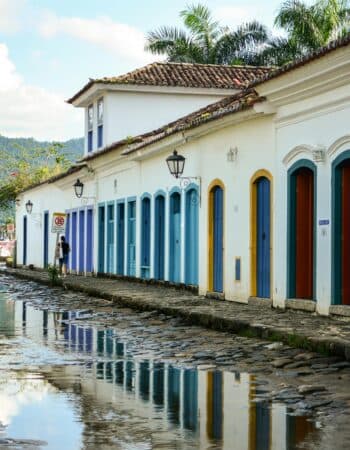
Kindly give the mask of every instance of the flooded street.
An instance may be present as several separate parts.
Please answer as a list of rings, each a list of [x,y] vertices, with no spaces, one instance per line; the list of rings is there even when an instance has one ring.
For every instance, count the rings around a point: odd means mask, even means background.
[[[108,301],[88,297],[82,294],[47,288],[32,282],[19,281],[2,273],[0,277],[0,449],[63,449],[68,450],[89,449],[225,449],[236,450],[347,449],[350,436],[348,429],[350,398],[350,365],[338,359],[305,352],[284,345],[187,326],[178,319],[151,312],[141,313],[111,305]]]

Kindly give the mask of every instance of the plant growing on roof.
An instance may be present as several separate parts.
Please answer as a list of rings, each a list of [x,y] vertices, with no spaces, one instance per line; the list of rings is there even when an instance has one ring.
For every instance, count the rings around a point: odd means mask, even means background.
[[[146,50],[156,54],[162,54],[167,55],[169,62],[183,62],[213,64],[241,64],[246,62],[245,59],[248,53],[257,51],[258,46],[264,43],[268,38],[267,28],[263,25],[255,21],[243,24],[234,30],[220,26],[219,22],[214,20],[210,10],[205,6],[201,4],[187,6],[186,9],[180,12],[180,17],[183,19],[185,30],[164,26],[154,31],[149,32],[147,36]]]

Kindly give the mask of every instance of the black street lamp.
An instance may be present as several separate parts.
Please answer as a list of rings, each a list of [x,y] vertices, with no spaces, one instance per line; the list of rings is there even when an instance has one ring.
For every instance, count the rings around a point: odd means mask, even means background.
[[[33,205],[33,204],[29,199],[25,205],[26,210],[28,214],[31,214],[32,213]]]
[[[81,179],[77,179],[77,180],[73,186],[74,188],[75,194],[77,198],[81,198],[83,194],[84,186],[84,184],[79,180]]]
[[[178,154],[177,150],[174,150],[172,155],[169,156],[166,160],[170,173],[177,179],[182,176],[184,170],[185,162],[185,157],[181,155]]]

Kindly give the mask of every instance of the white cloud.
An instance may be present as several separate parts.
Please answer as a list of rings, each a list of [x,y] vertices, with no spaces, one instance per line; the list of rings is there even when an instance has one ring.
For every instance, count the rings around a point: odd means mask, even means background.
[[[9,56],[7,46],[0,43],[0,133],[9,137],[33,137],[40,140],[65,140],[73,137],[77,137],[83,135],[83,119],[82,112],[65,103],[63,96],[37,86],[27,85],[17,72],[15,67]]]
[[[255,16],[253,8],[249,7],[231,6],[225,6],[219,7],[213,12],[217,20],[231,28],[235,28],[245,22],[252,20]]]
[[[0,32],[10,33],[18,31],[20,29],[22,20],[22,14],[24,7],[26,3],[26,0],[0,0]]]
[[[154,56],[144,51],[145,39],[144,34],[136,28],[126,24],[117,23],[106,17],[101,17],[94,19],[87,19],[76,17],[59,17],[52,13],[46,13],[43,17],[39,25],[39,31],[42,36],[46,38],[50,38],[60,34],[64,34],[101,48],[116,56],[137,64],[145,64],[154,60]]]

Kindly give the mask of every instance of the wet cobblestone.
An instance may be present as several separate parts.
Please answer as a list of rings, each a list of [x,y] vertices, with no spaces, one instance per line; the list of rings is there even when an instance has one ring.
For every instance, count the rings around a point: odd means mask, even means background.
[[[276,309],[268,307],[261,307],[256,304],[245,304],[227,301],[207,299],[187,291],[164,286],[155,285],[109,278],[69,276],[61,282],[64,288],[83,292],[89,295],[108,300],[119,305],[129,307],[143,311],[155,311],[169,315],[180,317],[188,323],[222,331],[227,331],[250,337],[255,337],[283,342],[293,347],[302,348],[312,351],[334,355],[350,361],[350,318],[330,317],[325,317],[301,311]],[[48,276],[45,272],[20,269],[8,269],[8,272],[16,276],[33,280],[43,283],[49,283]]]

